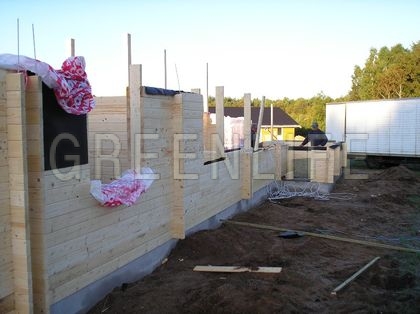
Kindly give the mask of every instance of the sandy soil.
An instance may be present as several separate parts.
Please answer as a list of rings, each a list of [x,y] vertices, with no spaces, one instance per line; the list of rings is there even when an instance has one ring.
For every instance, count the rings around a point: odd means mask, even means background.
[[[280,237],[282,231],[268,230],[234,224],[224,223],[219,229],[199,232],[179,242],[165,263],[148,276],[137,282],[124,284],[115,289],[92,309],[90,313],[319,313],[420,313],[420,254],[375,246],[329,239],[306,234],[293,238]],[[235,216],[231,220],[327,235],[420,250],[420,176],[418,171],[413,171],[403,166],[373,172],[367,180],[341,180],[326,200],[318,200],[311,197],[296,197],[280,200],[275,203],[269,201],[245,213]],[[261,266],[283,267],[279,274],[271,274],[254,272],[232,273],[197,272],[192,269],[197,265],[244,266],[254,270]],[[333,296],[331,292],[376,257],[381,258]]]

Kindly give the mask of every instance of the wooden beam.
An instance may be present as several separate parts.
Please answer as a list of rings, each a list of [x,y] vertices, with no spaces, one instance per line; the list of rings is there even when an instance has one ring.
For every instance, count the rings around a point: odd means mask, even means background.
[[[224,147],[224,87],[222,86],[217,86],[216,89],[216,100],[215,98],[216,104],[216,125],[217,133],[222,144]]]
[[[270,140],[272,141],[274,140],[273,135],[273,102],[271,102],[270,111]]]
[[[281,267],[256,267],[234,266],[212,266],[210,265],[206,266],[202,266],[198,265],[200,266],[195,266],[193,270],[195,271],[204,272],[220,272],[239,273],[246,272],[267,273],[280,273],[282,269]]]
[[[141,127],[141,117],[140,113],[141,103],[140,105],[141,100],[140,93],[142,82],[142,65],[131,65],[130,68],[129,96],[129,107],[127,111],[128,119],[127,118],[128,131],[129,155],[131,169],[136,169],[140,167],[140,143],[137,141],[140,139]]]
[[[294,230],[287,228],[276,227],[267,225],[258,224],[243,222],[228,220],[223,220],[223,223],[240,225],[245,226],[262,229],[277,231],[294,231],[303,235],[305,235],[322,238],[339,241],[352,243],[359,244],[381,248],[390,249],[408,252],[416,253],[420,253],[420,250],[390,245],[385,244],[354,239],[334,236],[332,235],[319,234],[310,232]]]
[[[244,96],[244,123],[243,127],[244,137],[244,149],[246,150],[250,150],[251,148],[251,122],[252,124],[251,117],[251,94],[249,93],[245,93]]]
[[[209,98],[208,93],[208,63],[206,63],[206,95],[203,102],[203,110],[205,113],[208,112],[208,96]]]
[[[73,57],[75,56],[75,39],[71,38],[70,41],[70,56]]]
[[[164,86],[166,90],[167,88],[167,58],[166,49],[164,49]]]
[[[286,152],[287,157],[286,168],[286,179],[292,180],[293,178],[294,180],[294,170],[295,172],[294,165],[295,155],[294,150],[288,150],[287,148],[287,154]]]
[[[256,137],[254,145],[254,151],[256,151],[259,149],[259,145],[261,129],[262,122],[264,110],[265,102],[265,96],[263,96],[262,99],[260,107],[259,117],[258,122],[257,128]]]
[[[128,69],[128,84],[130,84],[130,68],[132,64],[132,59],[131,42],[131,35],[129,32],[127,35],[127,53]]]
[[[349,284],[351,282],[354,280],[362,273],[371,266],[378,260],[380,259],[380,257],[376,257],[355,273],[341,284],[334,289],[331,293],[332,295],[336,295],[338,291],[339,291]]]

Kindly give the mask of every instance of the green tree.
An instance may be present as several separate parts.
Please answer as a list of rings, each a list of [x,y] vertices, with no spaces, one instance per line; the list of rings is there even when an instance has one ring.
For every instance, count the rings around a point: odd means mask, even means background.
[[[407,95],[414,97],[420,96],[420,41],[416,42],[412,46],[411,52],[408,58],[407,77]]]
[[[419,84],[420,72],[419,66],[420,54],[420,42],[412,45],[412,49],[405,49],[400,43],[391,48],[383,47],[379,50],[372,48],[363,68],[356,65],[352,77],[352,86],[347,98],[350,100],[362,100],[390,98],[416,97],[420,96]]]

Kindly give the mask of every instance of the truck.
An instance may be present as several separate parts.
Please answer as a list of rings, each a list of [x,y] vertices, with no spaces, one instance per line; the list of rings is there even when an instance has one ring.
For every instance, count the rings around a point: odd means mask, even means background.
[[[420,98],[406,98],[402,99],[391,99],[326,103],[326,133],[330,141],[345,142],[349,159],[359,158],[364,159],[369,167],[397,165],[404,161],[418,161],[420,157]]]

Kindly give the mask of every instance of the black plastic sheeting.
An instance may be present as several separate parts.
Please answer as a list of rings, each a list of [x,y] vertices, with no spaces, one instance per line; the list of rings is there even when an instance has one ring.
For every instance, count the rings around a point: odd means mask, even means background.
[[[71,167],[88,163],[88,150],[87,115],[75,115],[65,112],[58,104],[53,90],[42,82],[43,106],[43,113],[44,151],[44,164],[45,170],[57,169],[62,168]]]
[[[145,93],[149,95],[160,95],[169,96],[173,96],[180,93],[183,93],[183,91],[178,91],[161,88],[145,86],[144,89],[145,89]]]

